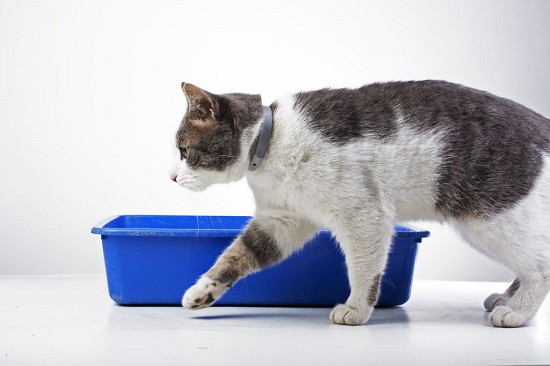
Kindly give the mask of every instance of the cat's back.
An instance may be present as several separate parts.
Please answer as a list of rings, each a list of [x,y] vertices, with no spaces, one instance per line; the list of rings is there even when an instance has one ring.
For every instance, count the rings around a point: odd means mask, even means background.
[[[415,135],[418,141],[437,135],[441,142],[440,156],[441,166],[437,169],[436,206],[444,215],[454,217],[491,215],[508,207],[527,195],[543,168],[544,158],[550,151],[550,120],[515,102],[475,89],[442,81],[416,81],[369,84],[357,89],[326,89],[299,93],[294,96],[294,109],[311,130],[322,136],[329,143],[340,146],[360,141],[373,141],[395,143],[404,130]]]
[[[394,82],[369,84],[357,89],[323,89],[295,94],[295,110],[304,115],[309,126],[323,133],[325,138],[334,143],[344,144],[365,136],[386,138],[398,132],[398,123],[403,121],[411,127],[421,131],[440,130],[446,129],[452,131],[474,132],[491,133],[487,137],[492,138],[492,132],[497,129],[503,132],[508,131],[519,139],[527,139],[545,149],[550,148],[550,121],[539,114],[515,102],[483,91],[444,81],[429,80],[425,81]]]

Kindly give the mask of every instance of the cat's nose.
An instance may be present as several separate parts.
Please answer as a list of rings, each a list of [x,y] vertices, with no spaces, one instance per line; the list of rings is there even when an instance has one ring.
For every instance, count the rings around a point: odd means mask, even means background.
[[[174,182],[177,182],[177,176],[171,176],[171,180]]]

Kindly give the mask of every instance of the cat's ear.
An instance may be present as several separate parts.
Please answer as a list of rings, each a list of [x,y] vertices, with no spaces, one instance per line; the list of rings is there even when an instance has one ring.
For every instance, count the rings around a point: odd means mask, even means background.
[[[215,119],[218,112],[219,104],[217,100],[217,96],[202,89],[192,84],[183,82],[182,84],[182,89],[187,98],[188,102],[188,112],[192,112],[202,118],[206,118],[211,117]]]

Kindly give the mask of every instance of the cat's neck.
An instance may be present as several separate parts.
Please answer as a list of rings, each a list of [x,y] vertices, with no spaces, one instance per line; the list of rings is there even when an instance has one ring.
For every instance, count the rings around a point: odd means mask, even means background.
[[[312,135],[303,122],[301,117],[294,110],[295,98],[294,94],[279,98],[271,106],[271,110],[273,114],[272,131],[268,148],[261,164],[256,171],[249,171],[247,175],[249,179],[270,180],[274,179],[279,181],[284,180],[300,169],[303,162],[304,154],[315,149],[315,143],[312,144]]]

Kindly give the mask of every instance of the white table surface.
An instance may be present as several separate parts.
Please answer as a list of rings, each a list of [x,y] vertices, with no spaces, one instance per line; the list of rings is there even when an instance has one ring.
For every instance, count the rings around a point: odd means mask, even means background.
[[[348,327],[331,324],[328,318],[330,308],[291,308],[215,307],[194,312],[178,307],[124,307],[115,305],[108,296],[105,276],[99,275],[79,276],[0,276],[0,365],[299,365],[409,365],[550,364],[550,297],[546,300],[536,317],[527,326],[516,329],[499,329],[492,326],[482,304],[486,296],[493,292],[505,290],[507,284],[497,283],[414,281],[411,300],[403,306],[390,309],[376,309],[367,326]]]

